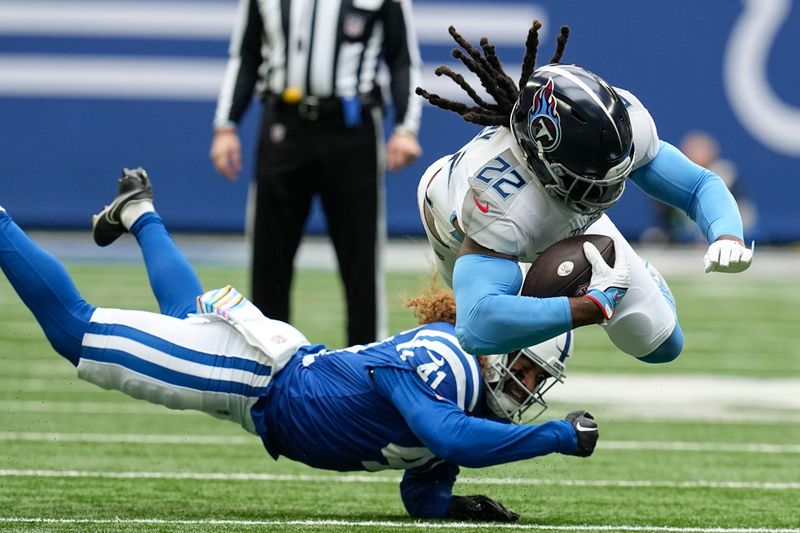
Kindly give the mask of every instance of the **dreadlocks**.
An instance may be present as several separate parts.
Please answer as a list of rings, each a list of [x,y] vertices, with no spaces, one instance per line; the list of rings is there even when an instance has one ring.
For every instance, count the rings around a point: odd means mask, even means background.
[[[404,307],[409,308],[412,312],[420,325],[423,325],[434,322],[447,322],[451,324],[455,324],[456,318],[456,311],[454,298],[452,290],[447,289],[443,289],[437,285],[437,279],[434,275],[427,286],[417,296],[406,298],[404,303]]]
[[[460,60],[472,72],[477,76],[487,93],[495,100],[495,104],[489,103],[482,99],[462,76],[446,66],[440,66],[434,71],[437,76],[447,76],[466,92],[475,105],[469,105],[447,99],[418,87],[415,92],[434,105],[442,109],[456,112],[469,122],[485,126],[508,125],[512,110],[519,94],[534,71],[539,40],[540,21],[535,20],[528,32],[527,36],[520,80],[517,84],[506,74],[493,46],[485,37],[480,40],[480,47],[483,53],[466,41],[453,26],[449,26],[449,33],[460,47],[452,49],[452,56]],[[556,50],[549,63],[560,63],[569,35],[569,28],[563,25],[557,38]]]

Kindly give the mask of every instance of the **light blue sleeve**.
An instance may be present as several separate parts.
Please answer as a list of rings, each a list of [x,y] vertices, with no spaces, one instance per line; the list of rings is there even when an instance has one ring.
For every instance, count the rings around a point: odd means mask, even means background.
[[[522,283],[522,274],[517,263],[512,260],[477,254],[469,254],[458,258],[454,266],[453,283],[457,311],[456,336],[464,351],[473,355],[501,354],[537,344],[572,329],[572,317],[567,297],[541,298],[517,296]]]
[[[662,202],[684,211],[690,218],[696,222],[708,241],[712,242],[722,235],[731,235],[743,239],[743,226],[737,203],[723,181],[717,174],[694,163],[675,147],[661,140],[659,151],[655,158],[647,164],[633,172],[631,176],[632,181],[649,195]]]

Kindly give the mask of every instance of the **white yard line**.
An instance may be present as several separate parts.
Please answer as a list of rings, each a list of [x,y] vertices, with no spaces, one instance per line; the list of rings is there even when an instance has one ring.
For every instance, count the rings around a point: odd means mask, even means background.
[[[603,449],[628,450],[688,451],[697,452],[722,452],[745,453],[778,454],[800,454],[800,445],[790,444],[783,445],[763,443],[726,443],[704,442],[687,442],[641,441],[600,441],[599,446]]]
[[[30,518],[18,517],[0,517],[0,523],[88,525],[148,525],[229,526],[292,526],[352,528],[356,527],[405,528],[414,528],[423,530],[438,529],[474,529],[482,527],[480,523],[415,521],[360,521],[338,520],[216,520],[212,519],[198,520],[176,520],[152,518],[130,519],[117,518],[111,519]],[[742,527],[732,528],[710,527],[678,527],[635,525],[560,525],[526,524],[509,524],[493,523],[485,526],[492,529],[550,531],[571,531],[575,532],[592,531],[660,532],[669,533],[800,533],[800,528],[750,528]]]
[[[0,432],[0,441],[59,442],[76,442],[154,444],[180,444],[203,445],[262,445],[256,436],[194,435],[134,434],[61,433],[49,432]]]
[[[22,432],[5,431],[0,433],[0,441],[54,442],[160,444],[213,445],[261,445],[255,436],[199,435],[138,434],[92,433],[23,432]],[[602,448],[609,450],[640,450],[711,452],[749,453],[764,454],[800,454],[800,445],[790,444],[755,443],[694,442],[678,441],[606,441],[601,441]]]
[[[197,435],[82,433],[30,432],[19,432],[8,431],[0,433],[0,441],[54,442],[159,444],[214,445],[261,445],[256,436]],[[643,450],[748,453],[765,454],[800,454],[800,445],[790,444],[756,443],[730,443],[670,441],[601,441],[601,448],[619,450]]]
[[[26,401],[14,400],[4,401],[0,400],[0,413],[62,413],[96,415],[101,414],[118,415],[122,414],[129,415],[144,415],[148,416],[161,415],[187,415],[206,416],[205,414],[197,411],[168,409],[168,408],[143,402],[103,402],[81,401],[58,401],[44,400],[36,401],[30,400]]]
[[[584,375],[568,375],[566,385],[554,388],[548,395],[548,401],[586,404],[587,408],[596,405],[609,405],[645,413],[649,410],[688,412],[702,417],[705,411],[721,410],[734,413],[738,410],[750,411],[757,410],[774,410],[796,415],[800,409],[800,379],[727,377],[703,375]]]
[[[608,410],[610,416],[635,419],[718,421],[731,421],[796,422],[800,416],[800,379],[731,377],[704,375],[608,375],[572,374],[565,385],[556,387],[547,396],[551,403],[576,404],[599,411]],[[51,404],[55,413],[74,408],[74,412],[114,413],[119,412],[138,412],[134,404],[104,404],[100,402],[83,402],[8,401],[0,403],[0,412],[25,411],[46,412]],[[62,391],[80,393],[85,384],[76,378],[71,386],[64,386],[64,380],[49,380],[42,378],[0,379],[0,383],[7,390],[23,390]],[[169,411],[140,402],[140,412],[165,413]]]
[[[210,481],[261,481],[327,483],[387,483],[394,484],[401,482],[401,476],[357,474],[283,474],[208,472],[152,472],[130,471],[113,472],[101,471],[12,469],[0,469],[0,477],[67,478],[141,479],[195,480]],[[775,491],[800,490],[800,482],[761,482],[697,480],[693,481],[637,480],[585,480],[475,477],[461,476],[458,480],[458,484],[475,485],[555,486],[581,487],[656,488],[770,490]]]
[[[745,408],[731,408],[729,399],[718,395],[713,402],[705,402],[700,410],[696,405],[672,398],[666,398],[658,403],[632,404],[618,400],[612,404],[614,393],[608,393],[609,399],[605,400],[594,395],[591,399],[577,393],[572,395],[561,395],[560,399],[564,402],[552,401],[548,416],[554,417],[573,409],[576,403],[582,404],[604,421],[611,422],[632,421],[655,422],[662,424],[684,424],[688,422],[701,422],[705,424],[737,424],[760,425],[800,423],[800,410],[763,410],[760,406],[752,405]],[[206,417],[204,413],[187,410],[174,410],[144,402],[131,401],[111,402],[57,400],[0,400],[0,414],[37,413],[88,415],[137,415],[149,417],[158,416],[187,416]],[[554,390],[553,399],[557,396]]]
[[[84,38],[110,37],[135,39],[164,38],[169,39],[228,40],[236,17],[236,3],[229,1],[204,1],[200,10],[195,1],[125,2],[102,2],[79,0],[3,0],[0,4],[0,35],[48,36],[53,37],[76,36]],[[487,20],[484,8],[468,2],[436,2],[428,1],[414,6],[413,13],[417,37],[424,44],[452,44],[446,28],[451,23],[465,35],[493,35],[493,44],[518,46],[518,35],[525,35],[531,20],[540,19],[547,29],[547,11],[535,5],[506,2],[493,2],[491,19]]]
[[[62,261],[126,261],[141,262],[141,253],[134,239],[122,239],[115,243],[113,254],[94,245],[87,232],[60,232],[30,231],[33,238]],[[192,262],[247,266],[249,262],[250,247],[243,234],[211,235],[177,234],[173,237]],[[656,247],[635,245],[637,252],[655,265],[663,275],[691,275],[704,276],[702,260],[705,247]],[[385,264],[388,271],[434,272],[435,268],[431,252],[427,240],[418,238],[395,238],[388,241]],[[763,247],[758,250],[754,266],[741,276],[752,278],[768,278],[775,275],[792,276],[796,273],[800,253],[787,247]],[[335,270],[337,265],[334,251],[328,236],[308,236],[303,239],[294,262],[298,268]],[[715,274],[708,274],[709,279],[718,279]]]

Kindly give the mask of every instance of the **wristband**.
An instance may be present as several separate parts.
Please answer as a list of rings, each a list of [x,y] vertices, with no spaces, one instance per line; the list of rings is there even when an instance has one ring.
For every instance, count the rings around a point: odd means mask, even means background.
[[[612,318],[616,307],[624,295],[626,290],[615,287],[610,287],[604,291],[597,289],[591,289],[584,297],[597,305],[600,309],[605,319],[608,320]]]

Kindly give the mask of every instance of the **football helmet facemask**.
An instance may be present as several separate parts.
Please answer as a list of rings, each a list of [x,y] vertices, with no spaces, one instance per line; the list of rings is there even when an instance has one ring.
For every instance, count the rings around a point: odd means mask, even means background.
[[[536,69],[520,93],[511,115],[510,127],[529,166],[550,195],[560,200],[569,209],[581,214],[596,214],[608,208],[616,202],[623,192],[634,161],[634,148],[631,124],[625,103],[611,86],[593,73],[574,65],[550,64]]]
[[[563,383],[566,377],[565,371],[566,363],[573,351],[572,332],[567,332],[545,342],[508,354],[486,356],[485,383],[486,403],[495,416],[519,423],[527,423],[541,415],[549,407],[543,397],[556,383]],[[529,390],[523,382],[523,378],[514,367],[520,358],[527,358],[545,373],[547,377],[536,383],[534,390]],[[539,407],[532,413],[527,413],[528,409],[534,405]]]

